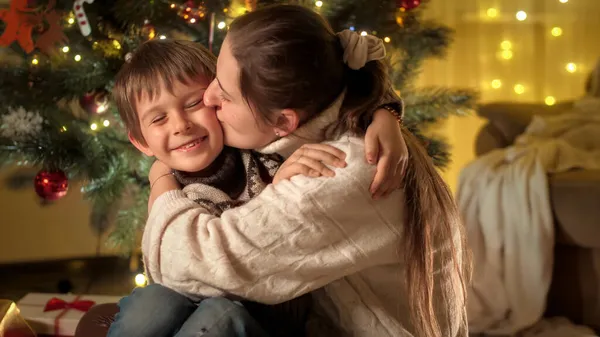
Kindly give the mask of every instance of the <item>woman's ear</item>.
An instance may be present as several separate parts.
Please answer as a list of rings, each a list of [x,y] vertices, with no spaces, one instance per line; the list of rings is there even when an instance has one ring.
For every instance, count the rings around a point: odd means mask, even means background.
[[[298,127],[300,123],[300,117],[299,113],[295,110],[291,109],[283,109],[278,117],[274,129],[275,133],[280,137],[286,136],[294,132]]]
[[[130,142],[141,152],[148,156],[153,156],[153,152],[149,149],[149,147],[138,140],[136,138],[132,136],[131,132],[128,132],[128,137]]]

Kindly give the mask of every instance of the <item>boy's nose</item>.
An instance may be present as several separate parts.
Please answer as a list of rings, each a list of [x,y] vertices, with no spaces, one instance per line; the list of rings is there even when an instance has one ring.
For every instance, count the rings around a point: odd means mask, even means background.
[[[191,128],[191,124],[189,120],[183,116],[173,116],[172,121],[173,119],[173,133],[176,134],[184,134],[188,132]]]

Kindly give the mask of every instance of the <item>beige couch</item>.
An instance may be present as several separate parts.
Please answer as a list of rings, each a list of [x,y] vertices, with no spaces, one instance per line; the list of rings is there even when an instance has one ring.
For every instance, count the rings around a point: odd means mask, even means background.
[[[553,280],[548,299],[547,316],[565,316],[577,323],[585,324],[600,330],[600,171],[577,170],[549,176],[549,190],[557,231]],[[501,103],[482,105],[477,113],[488,122],[480,131],[476,140],[476,152],[478,156],[493,149],[505,147],[512,144],[516,137],[523,132],[534,114],[555,114],[564,111],[572,104],[568,102],[549,107],[544,105]]]

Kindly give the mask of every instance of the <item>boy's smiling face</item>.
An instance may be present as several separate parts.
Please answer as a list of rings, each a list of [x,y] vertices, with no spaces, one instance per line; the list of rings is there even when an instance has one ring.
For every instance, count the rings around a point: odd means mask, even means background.
[[[145,144],[135,139],[130,136],[130,140],[141,152],[154,157],[173,169],[186,172],[197,172],[206,168],[216,159],[223,149],[223,134],[221,126],[217,119],[214,108],[205,106],[203,100],[204,93],[210,82],[202,76],[198,76],[183,83],[178,81],[173,84],[172,90],[167,90],[164,83],[156,83],[161,86],[157,94],[152,97],[144,93],[136,102],[136,110]]]

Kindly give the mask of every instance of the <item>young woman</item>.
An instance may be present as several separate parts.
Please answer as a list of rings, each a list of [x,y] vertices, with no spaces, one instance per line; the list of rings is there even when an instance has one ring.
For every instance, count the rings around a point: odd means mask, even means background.
[[[393,94],[382,59],[385,55],[383,43],[374,37],[363,37],[349,30],[336,34],[319,15],[303,7],[286,5],[260,9],[239,18],[232,23],[218,58],[216,78],[205,92],[204,103],[216,106],[226,145],[289,157],[308,143],[325,142],[346,152],[347,167],[334,169],[335,177],[314,178],[299,176],[271,185],[247,204],[224,212],[219,218],[187,198],[173,178],[167,177],[154,185],[161,193],[154,203],[144,235],[142,247],[149,276],[155,281],[183,293],[198,296],[236,296],[264,303],[280,303],[313,291],[316,327],[311,326],[310,335],[373,336],[467,336],[465,301],[466,250],[458,213],[450,192],[425,152],[412,135],[403,133],[409,152],[403,187],[384,199],[372,200],[369,190],[374,168],[364,161],[364,129],[371,117],[367,114]]]

